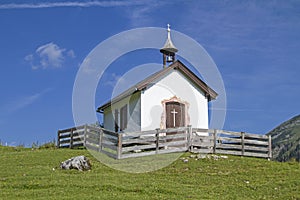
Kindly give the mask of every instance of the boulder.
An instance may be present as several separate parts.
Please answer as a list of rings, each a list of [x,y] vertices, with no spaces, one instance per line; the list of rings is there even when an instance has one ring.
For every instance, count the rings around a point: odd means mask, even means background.
[[[76,169],[80,171],[89,170],[91,169],[91,165],[89,161],[85,156],[81,155],[82,156],[73,157],[65,161],[64,161],[60,164],[60,168],[63,169]]]

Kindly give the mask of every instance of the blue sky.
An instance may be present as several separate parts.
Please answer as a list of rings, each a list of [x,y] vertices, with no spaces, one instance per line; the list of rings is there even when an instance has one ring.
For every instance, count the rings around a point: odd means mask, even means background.
[[[298,114],[300,106],[299,80],[300,68],[299,50],[300,46],[300,1],[159,1],[54,1],[38,1],[34,0],[22,1],[14,1],[2,0],[0,4],[0,66],[1,93],[0,104],[0,139],[2,143],[12,145],[24,144],[29,146],[34,142],[43,143],[54,139],[58,129],[68,128],[74,125],[72,113],[72,92],[76,74],[81,64],[90,51],[102,41],[120,32],[134,28],[143,27],[166,27],[167,22],[171,24],[171,28],[187,35],[202,45],[214,60],[223,78],[227,97],[227,114],[224,129],[260,133],[266,133],[282,122]],[[156,63],[161,63],[161,56],[159,52],[147,50],[141,52],[132,53],[119,59],[104,76],[101,91],[97,91],[95,108],[108,99],[114,82],[133,66],[151,62]]]

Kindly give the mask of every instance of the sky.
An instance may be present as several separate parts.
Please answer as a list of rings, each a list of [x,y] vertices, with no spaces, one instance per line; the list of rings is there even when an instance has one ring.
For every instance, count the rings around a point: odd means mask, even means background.
[[[74,126],[72,110],[72,95],[75,78],[81,64],[90,52],[101,42],[118,33],[135,28],[148,27],[166,28],[166,24],[171,24],[171,29],[184,33],[202,45],[214,61],[223,79],[227,98],[227,108],[218,108],[227,110],[226,119],[223,129],[228,130],[265,134],[287,119],[299,114],[300,103],[299,80],[300,68],[300,1],[252,1],[224,0],[200,1],[196,0],[182,1],[167,1],[157,0],[141,1],[135,0],[113,1],[67,1],[1,0],[0,5],[0,91],[0,140],[2,144],[31,146],[33,142],[40,144],[54,140],[58,130]],[[124,73],[137,65],[148,63],[162,63],[161,54],[153,49],[130,53],[117,59],[103,76],[95,98],[95,108],[108,100],[114,85]]]

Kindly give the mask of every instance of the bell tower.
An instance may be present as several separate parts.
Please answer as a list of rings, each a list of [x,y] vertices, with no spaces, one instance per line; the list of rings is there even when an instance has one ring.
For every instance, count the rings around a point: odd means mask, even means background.
[[[164,68],[167,67],[167,63],[173,63],[175,60],[175,53],[179,51],[178,50],[172,42],[170,34],[170,26],[171,25],[167,24],[167,39],[164,45],[160,50],[160,51],[163,55],[163,66]]]

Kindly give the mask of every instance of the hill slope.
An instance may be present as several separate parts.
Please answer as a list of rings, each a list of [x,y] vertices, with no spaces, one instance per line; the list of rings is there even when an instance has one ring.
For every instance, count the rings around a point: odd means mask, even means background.
[[[231,156],[227,159],[202,159],[198,160],[189,157],[189,153],[182,155],[190,160],[186,163],[179,159],[167,167],[157,171],[138,174],[132,174],[114,170],[102,164],[96,160],[85,150],[55,149],[50,150],[12,149],[14,148],[7,149],[0,146],[0,183],[1,199],[111,199],[115,200],[120,199],[213,199],[299,199],[300,175],[300,171],[299,164],[295,162],[287,163],[274,162],[263,159]],[[67,171],[61,170],[57,168],[53,170],[53,167],[57,167],[61,161],[77,155],[85,155],[91,160],[92,166],[92,171],[80,172],[75,170]]]
[[[297,160],[299,163],[300,159],[300,115],[297,116],[292,118],[293,119],[288,120],[277,127],[268,133],[272,136],[272,140],[273,158],[278,161],[288,161],[292,159],[293,158]]]

